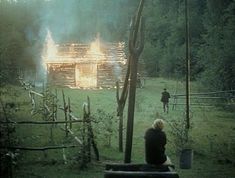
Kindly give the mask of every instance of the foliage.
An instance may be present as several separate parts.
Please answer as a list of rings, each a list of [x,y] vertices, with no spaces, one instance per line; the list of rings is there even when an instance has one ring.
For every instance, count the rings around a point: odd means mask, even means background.
[[[189,21],[190,41],[191,63],[191,79],[200,81],[206,90],[227,90],[234,89],[235,83],[235,75],[234,71],[235,59],[235,46],[234,31],[235,22],[234,7],[235,2],[230,0],[222,1],[214,1],[210,0],[206,1],[200,0],[201,1],[189,0]],[[143,56],[146,65],[147,71],[150,76],[159,76],[177,78],[182,78],[185,74],[185,22],[184,1],[176,0],[171,0],[166,2],[162,0],[157,0],[148,2],[146,9],[147,22],[146,29],[147,38],[146,43],[146,47]]]
[[[175,147],[176,153],[178,153],[184,149],[187,148],[192,148],[193,140],[191,135],[190,134],[190,130],[193,128],[187,129],[186,128],[186,119],[185,115],[183,118],[178,118],[174,120],[171,120],[171,122],[168,122],[168,123],[171,129],[170,132],[171,136],[172,134],[172,139]]]
[[[99,140],[102,140],[106,142],[104,144],[109,147],[111,146],[111,141],[113,136],[117,134],[117,120],[115,120],[115,113],[107,113],[105,110],[101,109],[97,109],[97,112],[94,117],[98,123],[97,124],[98,126],[94,128],[96,133],[98,136]]]
[[[7,177],[11,177],[12,175],[13,168],[12,167],[17,164],[17,159],[18,153],[14,150],[9,150],[4,148],[0,148],[0,168],[1,176]],[[4,94],[5,95],[15,95],[15,93],[10,93],[12,92],[11,90],[7,91],[1,90],[0,88],[0,120],[3,121],[7,121],[13,118],[18,109],[15,102],[11,101],[3,101],[1,96]],[[0,145],[3,146],[11,146],[17,144],[17,140],[15,137],[15,126],[12,124],[0,124],[0,136],[1,134],[0,141]]]

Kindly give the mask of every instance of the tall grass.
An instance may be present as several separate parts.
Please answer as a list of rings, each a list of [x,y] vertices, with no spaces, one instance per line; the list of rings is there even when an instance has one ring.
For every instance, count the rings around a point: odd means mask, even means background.
[[[157,78],[148,78],[143,89],[137,89],[135,115],[132,155],[132,162],[141,163],[145,162],[144,155],[144,134],[146,129],[150,127],[156,118],[161,118],[166,121],[165,132],[166,132],[168,141],[166,151],[170,157],[181,177],[204,178],[211,178],[212,176],[223,177],[235,177],[233,172],[235,156],[235,132],[234,111],[224,111],[215,107],[191,107],[191,131],[190,133],[193,141],[194,157],[193,168],[190,170],[180,170],[178,166],[179,157],[173,131],[169,124],[182,121],[185,116],[185,109],[183,105],[177,106],[176,110],[172,110],[172,104],[170,106],[168,114],[164,113],[160,99],[163,88],[167,88],[170,93],[184,93],[185,88],[182,82]],[[91,101],[91,114],[96,117],[100,108],[108,114],[113,115],[114,122],[112,122],[112,127],[114,131],[111,136],[111,145],[107,146],[100,130],[96,135],[96,139],[101,156],[101,161],[91,163],[86,170],[80,170],[73,158],[79,154],[76,149],[67,149],[66,152],[69,162],[67,165],[63,165],[62,151],[49,151],[44,153],[38,152],[22,152],[18,163],[19,167],[15,169],[15,177],[86,177],[90,178],[95,177],[103,177],[104,164],[107,162],[123,162],[123,153],[118,152],[118,139],[117,134],[118,124],[116,114],[116,93],[115,89],[91,90],[84,90],[63,88],[65,95],[71,99],[72,110],[77,117],[82,117],[82,104],[87,101],[87,96],[89,96]],[[22,126],[16,127],[16,135],[20,143],[24,146],[33,146],[48,145],[67,143],[74,143],[72,138],[65,138],[64,133],[58,128],[53,129],[54,143],[49,140],[50,128],[46,126]],[[21,88],[17,88],[18,93],[17,96],[11,96],[5,95],[3,98],[4,102],[13,100],[19,103],[20,111],[15,114],[15,119],[22,120],[40,120],[41,116],[30,116],[30,101],[26,92]],[[62,96],[61,92],[62,88],[57,88],[58,92],[59,105],[62,105]],[[73,124],[73,130],[79,135],[79,125]],[[93,127],[95,131],[100,127],[102,123],[93,123]],[[191,91],[196,91],[196,84],[192,84]],[[59,112],[59,119],[64,119],[63,113]],[[124,113],[125,122],[126,125],[127,106]],[[54,91],[55,87],[50,89]],[[124,138],[125,136],[125,128],[124,130]]]

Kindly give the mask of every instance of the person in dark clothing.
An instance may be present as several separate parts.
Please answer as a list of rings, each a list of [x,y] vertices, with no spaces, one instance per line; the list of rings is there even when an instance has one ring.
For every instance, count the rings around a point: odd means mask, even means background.
[[[142,88],[141,77],[141,76],[138,72],[137,75],[137,86],[138,88]]]
[[[170,95],[169,91],[168,93],[166,89],[166,87],[162,93],[161,100],[161,101],[163,104],[163,108],[164,112],[167,112],[168,114],[169,104],[168,106]]]
[[[166,156],[165,151],[166,139],[166,135],[162,130],[164,126],[163,120],[159,119],[156,119],[154,122],[153,126],[146,131],[145,136],[145,159],[148,164],[160,165],[162,164],[167,165],[171,164],[171,163],[170,159]]]

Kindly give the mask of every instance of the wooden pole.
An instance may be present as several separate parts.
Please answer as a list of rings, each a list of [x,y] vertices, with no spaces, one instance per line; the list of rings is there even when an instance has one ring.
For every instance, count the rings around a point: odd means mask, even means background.
[[[55,97],[53,95],[52,100],[52,120],[55,121]]]
[[[56,149],[71,148],[80,147],[80,145],[63,145],[61,146],[55,146],[39,147],[27,147],[15,146],[11,146],[3,147],[5,146],[0,146],[0,149],[17,150],[17,149],[20,150],[35,151],[42,151]]]
[[[186,67],[185,65],[186,69],[186,129],[188,130],[190,127],[190,118],[189,114],[190,110],[189,112],[190,106],[190,97],[189,99],[190,91],[190,87],[189,89],[190,83],[190,62],[189,45],[189,30],[188,13],[188,0],[185,0],[185,26],[186,34],[185,32],[186,39],[185,37],[186,41],[186,62],[185,60]]]
[[[82,147],[82,165],[80,166],[85,167],[86,167],[86,143],[85,139],[86,131],[86,118],[85,105],[83,105],[83,119],[82,134],[82,144],[83,142]]]
[[[91,162],[91,134],[89,133],[91,133],[89,129],[89,123],[87,123],[87,161],[90,162]]]
[[[90,127],[91,129],[90,125],[90,121],[87,121],[89,122],[86,122],[87,138],[87,161],[90,162],[91,162],[91,134],[90,130],[91,132]],[[88,120],[91,120],[89,119],[90,115],[90,100],[88,95],[87,98],[87,111],[85,110],[84,109],[86,121],[88,118]]]
[[[45,115],[45,85],[43,80],[43,93],[42,91],[43,95],[43,98],[42,96],[43,100],[43,107],[42,105],[43,109],[43,120],[46,120]]]
[[[62,93],[64,108],[65,122],[65,132],[66,138],[68,135],[68,133],[67,126],[68,128],[67,119],[68,121],[67,116],[67,109],[68,109],[66,104],[64,92],[62,89]]]
[[[71,118],[71,111],[70,98],[68,96],[68,109],[69,117],[69,121],[73,120]],[[68,128],[72,129],[72,125],[71,121],[69,125],[70,127]]]
[[[50,129],[50,142],[54,143],[52,142],[54,142],[53,135],[53,124],[51,124]]]
[[[118,106],[117,109],[117,115],[119,118],[119,130],[118,128],[119,134],[119,152],[123,152],[123,112],[126,100],[126,98],[123,99],[125,100],[121,100],[119,96],[119,92],[120,86],[119,88],[119,83],[117,80],[116,85],[116,98]],[[123,90],[123,92],[127,92],[128,91],[126,87],[126,91]],[[128,84],[126,83],[124,83],[124,86]]]
[[[65,153],[65,149],[63,148],[62,147],[62,152],[63,156],[64,164],[67,164],[67,158]]]
[[[58,107],[57,102],[58,104],[58,96],[57,89],[55,89],[55,100],[56,98],[55,105],[55,120],[57,120],[57,115]]]
[[[36,124],[34,125],[41,124],[63,124],[83,122],[85,121],[81,119],[80,120],[64,121],[8,121],[10,120],[6,121],[0,121],[0,124],[22,124],[29,125]],[[86,120],[85,122],[87,122]]]
[[[137,13],[133,19],[130,31],[129,43],[130,61],[130,67],[131,65],[130,74],[130,86],[129,91],[128,110],[127,129],[126,138],[126,142],[125,155],[124,162],[126,163],[130,163],[131,161],[132,144],[133,134],[134,117],[135,103],[136,89],[137,71],[138,63],[138,59],[143,49],[144,45],[143,36],[144,38],[143,29],[143,24],[144,24],[141,17],[141,13],[143,9],[144,1],[145,0],[141,0],[139,6]],[[137,43],[137,39],[138,33],[139,31],[140,35],[139,43]]]

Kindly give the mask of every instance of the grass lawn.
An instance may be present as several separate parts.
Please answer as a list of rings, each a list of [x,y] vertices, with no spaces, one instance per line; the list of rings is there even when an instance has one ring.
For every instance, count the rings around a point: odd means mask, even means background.
[[[162,107],[160,100],[161,93],[164,87],[172,94],[177,90],[177,93],[184,93],[184,84],[180,82],[158,78],[148,78],[143,89],[137,89],[133,143],[132,154],[132,163],[144,163],[144,134],[146,129],[151,126],[153,121],[158,117],[163,118],[166,122],[165,130],[168,140],[166,151],[174,164],[181,178],[209,178],[213,177],[220,178],[235,178],[235,118],[234,116],[235,110],[226,110],[221,108],[196,106],[191,106],[191,124],[192,128],[190,135],[193,141],[192,146],[194,152],[193,165],[191,169],[187,170],[183,170],[179,168],[179,154],[177,151],[177,143],[175,142],[174,131],[170,125],[173,123],[180,123],[184,117],[184,106],[180,105],[174,111],[171,106],[168,114],[164,113]],[[78,148],[70,148],[63,150],[66,154],[68,162],[64,165],[62,150],[53,150],[41,152],[21,151],[17,162],[17,166],[14,167],[14,177],[23,177],[70,178],[76,177],[83,178],[94,178],[103,177],[103,172],[105,163],[110,162],[123,162],[123,153],[118,152],[118,131],[117,133],[118,124],[116,114],[116,89],[88,90],[72,89],[64,88],[65,95],[71,98],[72,110],[76,116],[82,117],[82,106],[89,95],[91,102],[91,113],[95,118],[97,115],[97,110],[100,109],[113,116],[112,126],[114,131],[111,138],[111,145],[107,146],[105,136],[98,128],[103,128],[102,123],[94,123],[93,128],[96,134],[96,139],[101,158],[100,162],[92,161],[87,168],[82,171],[73,159],[79,155]],[[59,126],[53,128],[53,140],[50,139],[50,134],[51,126],[39,125],[35,126],[31,125],[16,125],[16,131],[12,137],[17,137],[17,143],[23,146],[38,146],[69,144],[74,144],[76,143],[72,137],[66,138],[64,133]],[[12,95],[6,94],[2,96],[3,101],[13,101],[19,104],[20,110],[15,113],[12,119],[21,120],[42,120],[40,114],[32,117],[30,114],[31,106],[27,91],[19,87],[9,87],[8,93],[13,93],[17,90],[16,94]],[[79,135],[79,128],[78,124],[73,124],[73,131]],[[59,105],[62,105],[61,88],[58,88]],[[63,120],[64,116],[61,110],[58,114],[58,119]],[[197,87],[192,85],[190,90],[198,92]],[[125,111],[125,119],[124,123],[126,123],[126,115],[127,111]],[[0,89],[5,91],[5,88]]]

